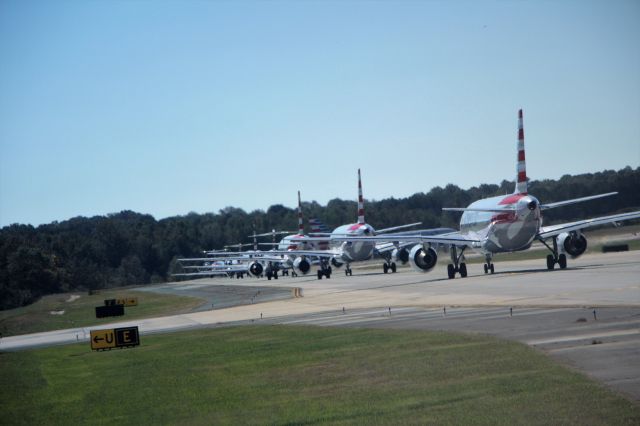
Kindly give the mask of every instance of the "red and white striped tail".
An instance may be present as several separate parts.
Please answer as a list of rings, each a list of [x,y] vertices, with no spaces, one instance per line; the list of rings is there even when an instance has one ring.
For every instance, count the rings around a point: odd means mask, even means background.
[[[361,174],[360,169],[358,169],[358,222],[359,224],[363,224],[365,223],[364,214],[364,201],[362,193]]]
[[[524,141],[523,118],[523,113],[521,108],[518,114],[518,134],[517,175],[515,193],[522,194],[527,194],[527,182],[526,167],[525,154]]]
[[[298,191],[298,235],[304,235],[304,230],[303,217],[301,204],[300,191]]]

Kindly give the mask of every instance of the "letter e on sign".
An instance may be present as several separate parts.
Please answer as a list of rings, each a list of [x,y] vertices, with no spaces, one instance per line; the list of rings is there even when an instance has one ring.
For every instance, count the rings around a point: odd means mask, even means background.
[[[114,330],[115,333],[116,347],[136,346],[139,345],[139,340],[138,327],[131,327],[119,328]]]

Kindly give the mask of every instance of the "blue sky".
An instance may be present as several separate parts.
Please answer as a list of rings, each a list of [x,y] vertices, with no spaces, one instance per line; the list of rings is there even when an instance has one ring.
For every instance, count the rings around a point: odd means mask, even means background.
[[[523,108],[529,178],[540,179],[640,165],[640,1],[415,1],[403,2],[257,1],[1,1],[0,5],[0,227],[14,222],[38,224],[129,209],[161,218],[181,214],[215,212],[229,205],[250,211],[278,204],[294,207],[298,188],[304,200],[356,199],[356,170],[361,167],[365,199],[403,197],[450,183],[466,188],[482,183],[495,183],[515,177],[517,110]]]

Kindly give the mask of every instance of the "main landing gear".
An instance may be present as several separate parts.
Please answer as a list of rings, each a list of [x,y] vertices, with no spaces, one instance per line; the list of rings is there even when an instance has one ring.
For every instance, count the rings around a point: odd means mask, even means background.
[[[459,255],[457,255],[457,247],[452,245],[450,252],[452,263],[447,265],[448,279],[452,279],[456,276],[454,275],[459,272],[461,277],[463,278],[467,277],[467,272],[466,263],[459,261],[464,260],[463,254],[466,246],[461,249]]]
[[[395,273],[397,269],[396,266],[396,264],[397,263],[388,261],[383,264],[383,271],[386,275],[390,269],[392,273]]]
[[[555,264],[559,265],[560,269],[566,269],[567,265],[567,259],[565,253],[559,253],[558,248],[557,241],[557,237],[553,237],[553,249],[544,241],[540,240],[552,253],[552,254],[547,255],[546,261],[547,261],[547,270],[554,270]]]
[[[485,256],[486,263],[484,265],[484,272],[485,274],[489,273],[494,274],[494,265],[491,261],[492,257],[491,253],[486,253]]]

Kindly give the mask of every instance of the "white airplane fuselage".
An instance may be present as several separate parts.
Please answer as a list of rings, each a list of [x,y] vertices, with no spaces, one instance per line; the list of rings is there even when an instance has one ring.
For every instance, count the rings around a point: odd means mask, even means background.
[[[482,241],[481,245],[473,247],[484,252],[494,253],[518,251],[528,249],[534,240],[542,225],[542,218],[539,201],[533,196],[525,194],[512,194],[504,196],[500,196],[479,200],[469,205],[468,209],[479,209],[490,210],[509,209],[506,213],[487,211],[464,211],[460,221],[460,233],[474,239]]]
[[[354,242],[332,241],[331,247],[340,250],[341,254],[341,260],[348,263],[352,262],[370,260],[373,256],[375,246],[375,242]],[[332,232],[330,239],[337,236],[346,236],[359,237],[374,236],[375,232],[374,228],[368,224],[364,223],[357,223],[340,226]]]

